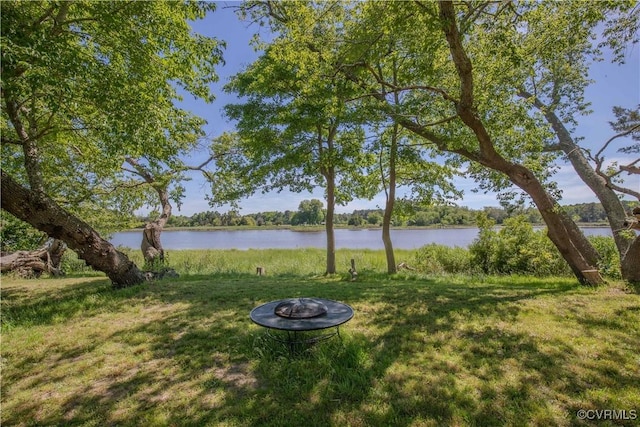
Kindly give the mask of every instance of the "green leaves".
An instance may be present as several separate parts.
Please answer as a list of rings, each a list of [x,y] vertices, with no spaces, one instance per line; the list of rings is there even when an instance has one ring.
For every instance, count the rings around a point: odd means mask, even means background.
[[[18,114],[12,118],[2,109],[3,137],[7,130],[21,144],[29,143],[38,146],[39,156],[35,161],[40,164],[48,192],[67,205],[83,203],[92,195],[93,201],[111,204],[118,198],[112,192],[118,181],[122,181],[121,168],[125,157],[144,158],[151,164],[164,164],[171,168],[179,168],[181,155],[192,149],[203,134],[204,120],[175,106],[175,102],[184,94],[212,101],[209,84],[218,79],[214,68],[222,61],[221,52],[224,44],[215,39],[192,33],[189,21],[201,18],[215,9],[216,3],[186,1],[142,2],[131,1],[19,2],[3,3],[2,24],[2,103],[16,105]],[[3,162],[3,166],[18,177],[22,174],[20,162]],[[2,154],[19,159],[24,155],[3,143]],[[132,204],[121,199],[123,209]],[[26,134],[15,135],[22,126]]]
[[[227,86],[228,90],[244,98],[243,103],[226,107],[227,115],[237,122],[240,146],[245,167],[240,169],[253,184],[247,187],[253,190],[281,190],[286,188],[295,191],[309,190],[315,186],[325,186],[328,181],[343,182],[353,181],[360,171],[366,158],[362,156],[364,118],[347,102],[354,90],[347,82],[337,77],[331,64],[339,58],[336,44],[343,31],[344,5],[337,3],[297,3],[277,6],[277,13],[288,18],[286,25],[281,22],[273,23],[273,29],[282,32],[265,50],[262,56],[244,71],[235,76]],[[339,202],[350,200],[354,195],[346,185],[340,185],[336,196]]]

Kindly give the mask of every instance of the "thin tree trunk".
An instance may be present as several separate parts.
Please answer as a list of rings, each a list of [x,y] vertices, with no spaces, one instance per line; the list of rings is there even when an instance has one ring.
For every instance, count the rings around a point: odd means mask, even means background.
[[[106,274],[111,280],[115,288],[125,287],[142,283],[145,279],[144,275],[126,255],[120,252],[109,242],[101,238],[99,234],[87,224],[66,211],[46,195],[40,194],[21,186],[9,175],[1,170],[1,183],[2,187],[1,198],[2,208],[16,217],[30,224],[35,228],[46,233],[50,237],[61,240],[91,267]]]
[[[330,172],[326,175],[327,183],[327,210],[325,220],[325,226],[327,241],[326,252],[327,256],[326,263],[326,274],[336,274],[336,261],[335,240],[334,223],[335,201],[335,176],[333,168],[331,167],[328,172]]]
[[[397,270],[393,246],[390,234],[390,230],[393,211],[395,203],[396,183],[396,168],[397,147],[398,125],[394,124],[391,142],[389,149],[389,176],[388,191],[385,185],[386,200],[383,218],[382,235],[382,239],[384,244],[388,273],[395,274]]]
[[[26,108],[18,106],[18,103],[12,100],[12,94],[5,90],[2,97],[5,98],[5,107],[10,120],[16,132],[23,150],[25,170],[26,174],[31,190],[37,194],[45,194],[44,182],[43,182],[40,164],[40,152],[35,140],[31,137],[38,134],[36,121],[32,119],[31,114],[26,115],[31,119],[26,121],[32,125],[28,128],[21,118],[21,111],[24,112]]]
[[[399,127],[398,123],[394,121],[391,138],[391,144],[389,148],[389,177],[388,190],[384,182],[384,171],[381,169],[381,175],[383,178],[383,185],[385,189],[386,200],[383,218],[382,234],[382,238],[385,250],[388,274],[393,274],[397,273],[397,269],[393,247],[390,233],[391,221],[395,203],[396,183],[396,165]],[[393,84],[398,85],[397,70],[397,64],[394,59],[393,68]],[[400,101],[398,92],[394,92],[394,106],[398,106]]]
[[[320,170],[326,181],[326,190],[327,210],[325,220],[325,226],[327,242],[326,243],[326,275],[335,274],[337,270],[336,265],[335,238],[334,227],[335,197],[335,167],[332,165],[322,165]],[[334,149],[334,140],[338,127],[336,123],[330,123],[326,141],[327,144],[326,151],[331,154]],[[323,143],[323,134],[322,125],[317,125],[317,140],[319,156],[322,160],[325,154]]]

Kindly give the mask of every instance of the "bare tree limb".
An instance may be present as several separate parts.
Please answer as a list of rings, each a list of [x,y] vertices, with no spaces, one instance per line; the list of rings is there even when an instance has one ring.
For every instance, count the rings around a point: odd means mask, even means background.
[[[638,125],[633,126],[627,130],[613,136],[608,140],[605,143],[599,151],[595,154],[594,159],[598,159],[610,144],[612,142],[616,139],[619,138],[627,136],[637,131],[640,131],[640,124],[636,124]]]

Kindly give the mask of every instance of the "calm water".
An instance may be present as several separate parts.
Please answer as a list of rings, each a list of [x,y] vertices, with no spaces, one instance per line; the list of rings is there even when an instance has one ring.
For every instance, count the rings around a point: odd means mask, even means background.
[[[161,238],[164,249],[263,249],[274,248],[289,249],[313,247],[318,248],[326,247],[325,231],[304,232],[284,230],[240,230],[190,231],[164,231]],[[467,247],[477,236],[478,228],[461,228],[457,229],[399,229],[390,231],[395,249],[414,249],[432,243],[450,246]],[[362,249],[384,249],[380,229],[373,230],[365,229],[336,229],[335,234],[337,248]],[[115,233],[111,241],[114,245],[135,248],[140,248],[142,231],[130,231]],[[610,228],[586,228],[582,231],[587,235],[611,235]]]

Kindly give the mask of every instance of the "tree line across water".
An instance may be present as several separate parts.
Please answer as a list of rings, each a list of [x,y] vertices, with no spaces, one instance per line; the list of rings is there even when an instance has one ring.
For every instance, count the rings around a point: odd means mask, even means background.
[[[280,211],[270,211],[246,214],[233,210],[223,213],[216,211],[199,212],[190,216],[173,214],[167,223],[167,228],[245,226],[252,227],[318,225],[323,224],[325,211],[321,200],[314,199],[302,201],[297,211],[290,210]],[[475,226],[478,213],[483,213],[500,226],[505,219],[522,214],[531,224],[544,224],[539,211],[532,207],[486,207],[479,209],[457,206],[430,206],[414,208],[397,213],[393,220],[394,226]],[[380,226],[385,212],[381,209],[366,209],[356,210],[350,213],[338,213],[334,215],[334,224],[340,226]],[[600,203],[583,203],[563,206],[575,222],[588,224],[605,224],[607,220],[606,213]],[[633,202],[624,202],[626,209],[632,211]],[[138,217],[139,221],[146,223],[150,217]]]

